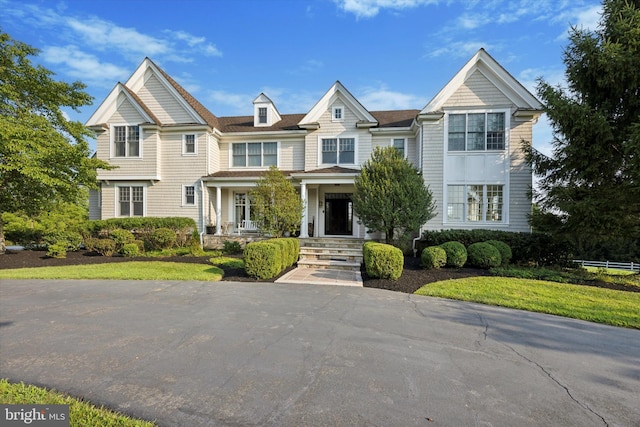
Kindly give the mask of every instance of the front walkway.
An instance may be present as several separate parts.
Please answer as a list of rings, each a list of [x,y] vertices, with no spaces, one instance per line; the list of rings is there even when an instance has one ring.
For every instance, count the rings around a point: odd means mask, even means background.
[[[361,287],[363,286],[362,276],[360,271],[351,271],[334,269],[312,268],[305,268],[297,267],[276,280],[276,283],[298,283],[322,285],[352,286]]]

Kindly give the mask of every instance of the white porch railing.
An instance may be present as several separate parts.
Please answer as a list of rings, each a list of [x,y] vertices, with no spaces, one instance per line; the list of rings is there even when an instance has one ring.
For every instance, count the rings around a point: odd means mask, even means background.
[[[599,267],[615,269],[626,270],[637,272],[640,272],[640,263],[628,262],[599,261],[573,260],[574,263],[579,264],[583,267]]]

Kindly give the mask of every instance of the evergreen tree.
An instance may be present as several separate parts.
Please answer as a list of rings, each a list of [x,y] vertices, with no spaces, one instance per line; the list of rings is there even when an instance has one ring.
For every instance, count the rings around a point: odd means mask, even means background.
[[[425,185],[419,170],[400,154],[398,150],[393,147],[375,147],[371,158],[362,166],[361,173],[355,178],[355,192],[352,197],[354,211],[365,226],[368,232],[385,232],[386,243],[393,244],[415,232],[430,219],[434,217],[435,208],[430,190]]]
[[[250,191],[251,207],[256,219],[261,223],[261,232],[277,237],[282,237],[286,232],[293,233],[299,230],[304,206],[301,197],[296,191],[293,185],[276,166],[272,166],[258,182],[256,188]]]
[[[549,158],[530,148],[525,148],[528,160],[540,178],[540,192],[536,195],[543,213],[558,215],[559,221],[548,221],[554,232],[566,235],[589,237],[596,241],[629,236],[638,237],[640,231],[640,0],[604,0],[601,20],[596,32],[575,28],[570,29],[569,45],[564,52],[563,60],[566,66],[567,88],[555,87],[539,79],[537,90],[553,129],[553,154]]]
[[[60,202],[77,202],[86,197],[86,188],[96,188],[96,168],[111,168],[106,162],[92,158],[86,138],[93,134],[80,123],[68,120],[60,108],[66,106],[75,109],[91,103],[91,97],[84,91],[85,85],[79,82],[67,83],[56,81],[52,78],[53,72],[41,66],[34,66],[28,58],[37,54],[38,50],[24,43],[14,40],[7,34],[0,31],[0,213],[22,211],[29,215],[35,215]],[[4,252],[4,235],[0,218],[0,253]]]

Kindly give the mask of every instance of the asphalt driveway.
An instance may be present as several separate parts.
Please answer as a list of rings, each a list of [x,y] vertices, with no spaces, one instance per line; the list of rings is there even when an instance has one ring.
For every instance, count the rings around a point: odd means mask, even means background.
[[[365,288],[263,283],[239,283],[92,281],[5,281],[0,282],[0,377],[52,387],[138,417],[155,420],[163,426],[640,426],[640,332],[550,316]]]

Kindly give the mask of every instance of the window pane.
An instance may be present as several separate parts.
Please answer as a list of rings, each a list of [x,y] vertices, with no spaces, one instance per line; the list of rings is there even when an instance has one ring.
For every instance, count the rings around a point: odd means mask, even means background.
[[[259,107],[258,112],[259,110],[259,123],[267,123],[267,108],[263,107]]]
[[[354,154],[355,138],[340,138],[340,157],[339,164],[350,164],[354,163]]]
[[[487,185],[487,208],[486,221],[502,221],[503,203],[503,186],[499,185]]]
[[[126,156],[126,126],[114,126],[114,132],[115,156],[122,157]]]
[[[467,150],[484,150],[485,146],[484,142],[485,132],[485,114],[484,113],[480,114],[468,114],[468,133],[467,137],[468,139]]]
[[[119,187],[119,196],[120,216],[130,216],[130,187]]]
[[[449,114],[448,145],[448,151],[464,151],[465,149],[466,116],[463,114]]]
[[[405,140],[402,138],[398,139],[394,139],[393,141],[393,145],[400,153],[404,158],[404,144]]]
[[[262,166],[261,156],[262,144],[260,143],[248,143],[248,149],[247,147],[248,155],[248,166]]]
[[[192,186],[186,186],[185,189],[185,203],[190,205],[195,204],[195,188]]]
[[[233,166],[246,166],[246,143],[232,143]]]
[[[334,118],[340,120],[338,119],[342,119],[342,108],[335,108],[334,111]]]
[[[505,122],[504,113],[489,113],[487,116],[487,150],[503,150],[505,147]]]
[[[483,185],[469,185],[467,193],[467,221],[482,221],[483,205]]]
[[[322,139],[322,163],[329,164],[337,164],[337,139]]]
[[[464,186],[460,185],[448,185],[448,198],[447,215],[447,219],[453,221],[463,221],[464,203]]]
[[[194,154],[195,154],[195,135],[185,135],[185,153]]]
[[[263,166],[268,166],[277,165],[277,142],[270,142],[268,143],[263,143]]]
[[[127,138],[129,147],[129,151],[128,155],[134,157],[139,157],[139,126],[128,126],[128,133]]]

